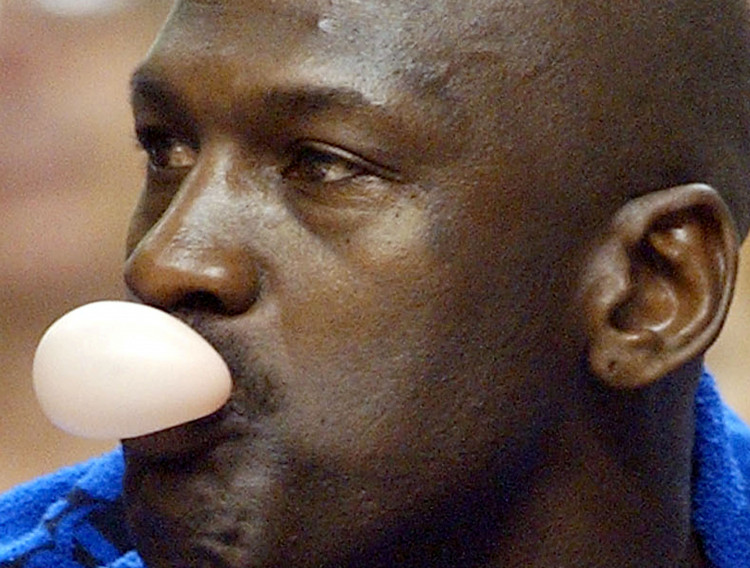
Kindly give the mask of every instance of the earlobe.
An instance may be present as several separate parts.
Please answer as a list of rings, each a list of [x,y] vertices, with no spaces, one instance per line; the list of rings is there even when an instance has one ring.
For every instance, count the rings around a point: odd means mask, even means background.
[[[588,259],[581,285],[581,297],[588,340],[588,362],[592,373],[609,386],[620,388],[636,388],[650,384],[700,355],[708,348],[720,331],[731,299],[736,273],[738,241],[730,213],[718,193],[707,185],[691,184],[651,193],[631,200],[616,214],[606,233],[592,251]]]

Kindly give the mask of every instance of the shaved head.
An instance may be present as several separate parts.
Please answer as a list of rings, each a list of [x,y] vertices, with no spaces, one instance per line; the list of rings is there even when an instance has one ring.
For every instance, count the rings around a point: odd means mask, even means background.
[[[744,1],[729,0],[718,2],[571,2],[577,15],[578,38],[577,53],[582,70],[571,69],[588,112],[594,114],[596,131],[590,140],[591,172],[609,169],[610,182],[630,196],[654,189],[698,180],[710,183],[720,191],[734,212],[738,227],[744,236],[748,225],[748,173],[750,169],[750,64],[748,36],[748,7]]]

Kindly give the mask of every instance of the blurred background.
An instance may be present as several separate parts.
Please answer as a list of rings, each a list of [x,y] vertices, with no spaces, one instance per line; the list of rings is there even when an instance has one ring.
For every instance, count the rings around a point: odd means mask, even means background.
[[[122,297],[123,288],[120,272],[128,216],[140,190],[144,160],[135,143],[128,104],[129,74],[145,54],[171,4],[161,0],[0,0],[0,491],[19,482],[113,447],[114,443],[92,443],[69,437],[49,425],[36,406],[31,392],[30,371],[35,344],[50,322],[73,307],[93,300]]]
[[[113,447],[115,442],[93,443],[71,438],[50,426],[37,408],[32,395],[30,371],[34,347],[47,325],[72,307],[95,300],[121,297],[123,289],[120,273],[128,217],[139,192],[145,160],[135,146],[127,98],[129,73],[145,54],[171,4],[164,0],[0,0],[0,490]],[[708,359],[712,370],[718,375],[725,398],[750,421],[750,378],[744,368],[750,361],[750,336],[744,331],[750,321],[750,245],[745,252],[738,293],[727,325]]]

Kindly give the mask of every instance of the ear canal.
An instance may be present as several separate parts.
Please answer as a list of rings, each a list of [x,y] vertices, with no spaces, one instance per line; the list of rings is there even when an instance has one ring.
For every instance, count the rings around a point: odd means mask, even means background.
[[[655,192],[631,200],[617,213],[604,237],[594,249],[588,261],[582,287],[582,298],[589,342],[588,361],[592,373],[609,386],[620,388],[636,388],[650,384],[699,356],[709,347],[720,331],[731,299],[736,273],[738,239],[728,210],[716,191],[702,184],[692,184]]]

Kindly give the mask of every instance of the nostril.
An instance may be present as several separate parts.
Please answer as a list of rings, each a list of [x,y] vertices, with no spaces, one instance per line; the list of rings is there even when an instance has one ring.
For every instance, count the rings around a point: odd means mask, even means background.
[[[126,262],[124,276],[129,290],[142,302],[169,311],[196,311],[226,315],[238,315],[252,308],[258,298],[261,276],[257,263],[243,248],[222,246],[207,246],[211,243],[207,239],[203,247],[189,246],[164,230],[155,232],[140,243]]]
[[[207,291],[193,291],[183,295],[172,307],[174,311],[207,312],[221,314],[226,314],[232,312],[231,307],[226,305],[217,295]]]

